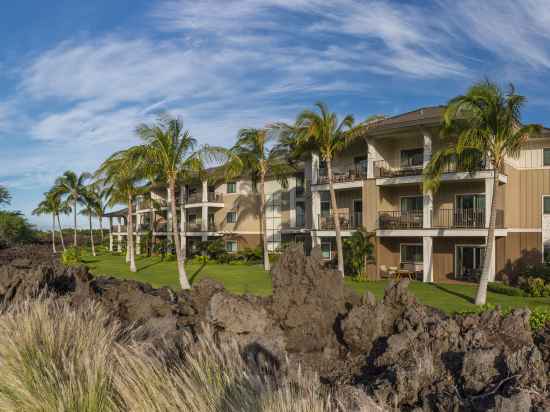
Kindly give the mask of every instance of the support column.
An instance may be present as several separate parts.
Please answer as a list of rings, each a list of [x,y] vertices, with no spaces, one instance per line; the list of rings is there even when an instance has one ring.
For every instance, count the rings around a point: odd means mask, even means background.
[[[428,236],[424,236],[423,239],[423,282],[433,282],[433,237]]]
[[[290,206],[289,204],[289,227],[296,227],[296,193],[297,183],[297,179],[295,176],[289,179],[289,185],[288,189]]]
[[[202,241],[207,240],[208,236],[208,207],[207,205],[203,203],[202,208],[201,228],[202,234]]]
[[[113,223],[112,216],[109,216],[109,250],[112,254],[113,250],[113,232],[112,227],[113,229]]]
[[[203,181],[202,182],[202,201],[203,203],[208,202],[208,182],[209,181],[205,180]]]
[[[431,228],[432,224],[433,204],[433,195],[431,191],[427,191],[423,189],[423,228]],[[431,136],[427,131],[423,131],[424,144],[423,163],[423,167],[426,168],[431,159],[432,155],[432,140]]]
[[[167,188],[167,209],[166,213],[167,219],[167,239],[168,241],[172,241],[172,235],[173,231],[172,227],[172,223],[171,202],[171,198],[169,190]]]
[[[119,234],[117,237],[117,252],[122,252],[122,236]]]
[[[313,247],[320,246],[320,240],[317,234],[318,229],[319,231],[319,225],[320,203],[320,191],[312,191],[311,194],[312,204],[311,202],[312,220],[312,229],[311,233],[312,237],[312,243]]]
[[[141,237],[138,233],[136,236],[136,255],[140,255],[141,253]]]
[[[311,156],[311,172],[312,184],[316,184],[318,183],[319,175],[319,154],[312,151]]]
[[[369,138],[367,141],[368,159],[367,157],[368,162],[367,167],[367,178],[371,179],[376,177],[375,174],[375,170],[374,163],[382,159],[382,157],[378,151],[373,139]]]

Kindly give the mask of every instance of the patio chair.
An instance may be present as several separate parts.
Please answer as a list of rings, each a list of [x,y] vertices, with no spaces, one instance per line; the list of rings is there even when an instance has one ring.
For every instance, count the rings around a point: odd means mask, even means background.
[[[392,268],[392,267],[389,268],[385,265],[380,265],[379,270],[380,268],[380,274],[381,278],[391,278],[395,277],[396,272],[396,268]]]

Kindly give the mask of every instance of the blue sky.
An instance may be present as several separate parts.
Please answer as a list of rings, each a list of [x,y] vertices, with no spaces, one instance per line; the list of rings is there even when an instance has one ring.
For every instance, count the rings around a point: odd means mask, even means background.
[[[548,0],[420,1],[315,0],[130,0],[58,1],[21,0],[2,6],[0,17],[0,151],[1,155],[0,182],[13,192],[12,207],[29,215],[43,193],[64,170],[93,171],[106,156],[138,141],[133,132],[137,123],[153,120],[160,110],[181,115],[198,142],[230,146],[239,127],[262,126],[275,120],[291,121],[300,110],[322,99],[340,114],[352,113],[358,121],[372,114],[393,115],[422,106],[443,104],[450,98],[462,92],[473,82],[488,77],[504,85],[511,81],[529,100],[523,116],[525,121],[549,124],[550,9]],[[28,217],[40,226],[49,224],[49,218]]]

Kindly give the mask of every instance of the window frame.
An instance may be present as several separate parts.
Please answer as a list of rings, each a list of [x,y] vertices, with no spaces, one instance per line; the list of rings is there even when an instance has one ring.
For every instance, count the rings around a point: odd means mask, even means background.
[[[421,243],[400,243],[400,264],[411,264],[409,263],[416,264],[421,264],[423,261],[423,244]],[[404,260],[403,257],[403,248],[410,247],[415,247],[419,247],[421,251],[420,257],[420,261],[410,260]]]
[[[550,195],[543,195],[542,206],[542,214],[545,215],[550,215],[550,199]],[[549,210],[547,213],[546,210],[546,205],[545,205],[547,198],[549,202]]]
[[[226,214],[226,222],[228,223],[235,224],[237,221],[237,212],[235,211],[228,211]],[[235,217],[234,220],[230,220],[229,217],[230,215]]]
[[[230,240],[225,240],[225,249],[227,253],[237,253],[238,251],[238,241],[233,239],[228,239]],[[229,249],[228,247],[229,244],[232,244],[236,247]]]
[[[542,151],[543,151],[542,155],[543,167],[550,167],[550,162],[546,163],[545,158],[546,153],[548,153],[550,157],[550,148],[543,148]]]
[[[226,183],[226,193],[229,194],[236,194],[237,192],[237,182],[235,181],[230,181]],[[234,189],[230,190],[230,187]]]
[[[400,168],[410,168],[419,167],[423,166],[424,148],[412,148],[410,149],[404,149],[400,150]],[[417,164],[410,161],[415,158],[415,156],[418,156],[420,161]],[[411,156],[409,155],[415,151],[415,154]],[[410,156],[403,156],[407,154]],[[404,162],[405,159],[408,162]]]
[[[416,211],[415,212],[423,211],[423,199],[424,201],[423,195],[407,195],[405,196],[401,196],[400,199],[400,213]],[[420,203],[419,201],[420,206],[419,208],[409,209],[405,210],[403,207],[403,200],[407,200],[405,199],[416,199],[417,202],[419,198],[420,199]]]
[[[332,260],[333,256],[333,252],[332,243],[333,245],[331,238],[321,238],[320,244],[321,252],[321,256],[323,260],[327,260],[328,261]],[[324,254],[325,252],[322,247],[328,243],[330,245],[329,250],[329,256],[327,257],[326,258]]]

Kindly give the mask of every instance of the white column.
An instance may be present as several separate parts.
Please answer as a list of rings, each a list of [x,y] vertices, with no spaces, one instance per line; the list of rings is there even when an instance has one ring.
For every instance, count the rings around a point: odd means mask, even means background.
[[[490,177],[485,179],[485,225],[488,229],[488,227],[490,223],[490,215],[492,199],[493,190],[494,182],[492,177]]]
[[[113,252],[113,236],[112,232],[110,233],[109,234],[109,251],[112,252]]]
[[[120,252],[122,251],[122,244],[121,246],[122,240],[122,236],[119,234],[117,237],[117,251]]]
[[[205,204],[203,204],[202,207],[201,230],[203,232],[208,232],[208,206]]]
[[[208,182],[209,181],[206,180],[202,181],[202,202],[208,202]]]
[[[166,228],[167,234],[167,239],[170,240],[172,239],[172,223],[171,202],[171,197],[168,188],[166,192],[167,206],[166,214],[167,218],[167,230]]]
[[[433,210],[433,195],[431,191],[423,191],[423,228],[431,228],[431,221]],[[424,144],[423,165],[424,169],[426,167],[431,159],[432,153],[432,140],[431,136],[427,131],[423,131]]]
[[[423,282],[433,282],[433,238],[429,236],[424,236],[423,239]]]
[[[318,183],[319,173],[319,154],[312,151],[311,156],[311,172],[312,184],[316,184]]]
[[[140,255],[141,253],[141,237],[138,233],[136,236],[136,255]]]
[[[374,178],[375,176],[374,163],[377,161],[382,160],[382,157],[378,151],[374,142],[374,139],[369,138],[367,141],[368,160],[367,173],[367,178]]]
[[[296,177],[292,177],[287,180],[289,184],[288,188],[290,200],[289,209],[289,227],[296,227],[296,188],[297,186]]]
[[[312,225],[312,229],[311,233],[312,237],[312,246],[315,247],[320,245],[320,240],[316,233],[319,229],[319,225],[320,203],[320,191],[312,191],[311,194],[312,204],[311,202],[312,219],[311,221]]]

